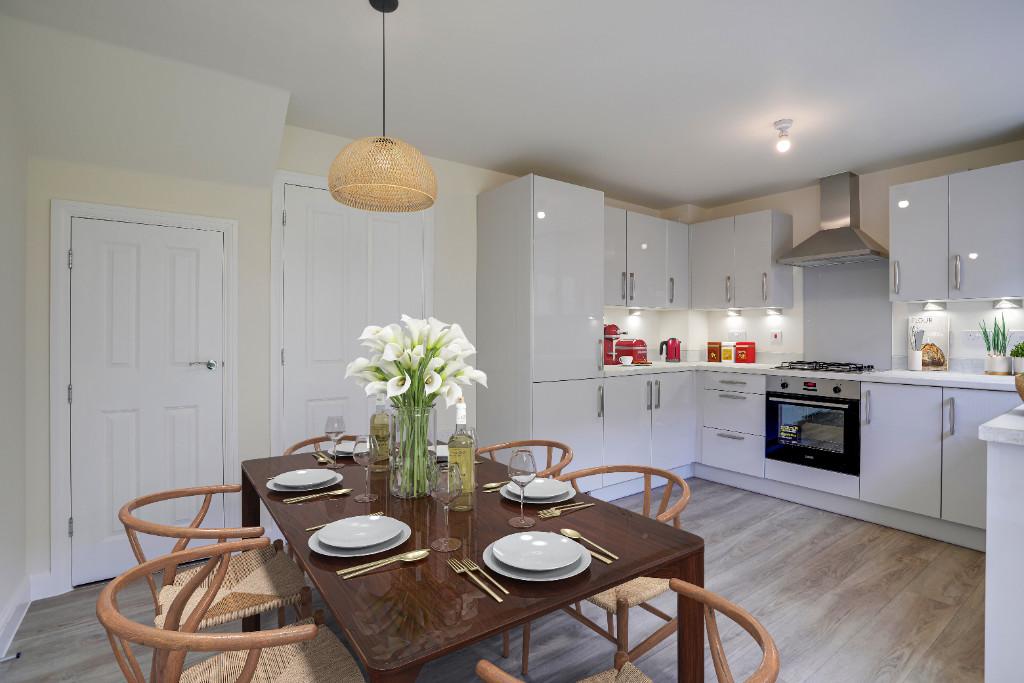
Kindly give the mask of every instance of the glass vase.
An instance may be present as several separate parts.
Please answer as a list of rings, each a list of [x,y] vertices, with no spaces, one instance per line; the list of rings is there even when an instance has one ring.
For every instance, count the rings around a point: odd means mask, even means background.
[[[425,497],[430,495],[431,476],[435,465],[436,427],[436,417],[434,407],[399,407],[394,410],[394,423],[393,442],[391,453],[390,491],[393,496],[406,499]]]

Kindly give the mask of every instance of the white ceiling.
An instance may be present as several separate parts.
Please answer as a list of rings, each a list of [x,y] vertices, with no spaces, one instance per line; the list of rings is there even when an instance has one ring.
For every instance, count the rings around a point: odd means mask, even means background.
[[[816,0],[707,2],[672,0],[405,0],[388,21],[389,69],[388,132],[411,142],[430,155],[515,174],[532,171],[596,187],[617,198],[659,208],[690,202],[704,205],[806,185],[818,177],[843,170],[862,172],[1024,136],[1024,3],[1019,0]],[[122,45],[224,71],[290,91],[289,123],[354,138],[378,133],[380,124],[380,15],[359,0],[0,0],[0,11]],[[792,151],[783,157],[773,151],[773,119],[794,118]]]

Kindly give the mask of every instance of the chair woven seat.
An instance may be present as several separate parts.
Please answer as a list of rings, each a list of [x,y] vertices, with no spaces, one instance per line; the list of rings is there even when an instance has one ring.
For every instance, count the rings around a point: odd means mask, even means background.
[[[226,623],[284,606],[300,604],[305,583],[303,574],[287,554],[270,545],[260,549],[248,551],[231,557],[229,567],[223,584],[200,626],[201,629]],[[199,565],[178,573],[171,585],[164,586],[157,597],[161,613],[155,617],[155,625],[159,628],[163,627],[164,616],[175,598],[186,584],[203,566]],[[196,590],[186,605],[181,621],[186,619],[202,596],[201,590]],[[199,588],[207,588],[212,577],[207,577]]]
[[[617,610],[617,603],[620,598],[625,599],[629,607],[634,607],[668,591],[669,587],[669,579],[664,579],[645,577],[639,577],[592,596],[587,600],[606,611],[614,614]]]
[[[317,636],[312,640],[294,644],[269,648],[262,650],[252,683],[361,683],[365,680],[358,666],[344,646],[326,626],[320,626]],[[231,651],[216,655],[183,671],[179,683],[233,683],[241,673],[248,651]],[[313,624],[313,619],[305,619],[297,624]]]
[[[580,681],[577,683],[653,683],[653,681],[631,663],[627,661],[619,671],[612,669],[587,678]]]

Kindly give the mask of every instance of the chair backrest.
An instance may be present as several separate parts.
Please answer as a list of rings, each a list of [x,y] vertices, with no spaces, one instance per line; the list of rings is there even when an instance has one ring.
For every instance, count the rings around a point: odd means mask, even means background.
[[[756,670],[743,683],[776,683],[780,672],[780,657],[773,639],[764,627],[747,611],[719,595],[678,579],[671,579],[670,584],[671,589],[687,598],[700,602],[703,606],[708,642],[718,683],[735,683],[727,661],[717,624],[716,612],[724,614],[751,635],[761,648],[762,658]],[[503,671],[489,662],[480,659],[475,670],[479,678],[487,683],[523,683],[519,679]],[[620,669],[627,663],[625,653],[619,652],[616,656],[616,669]]]
[[[118,516],[125,529],[132,550],[140,565],[147,561],[138,533],[177,539],[171,553],[183,551],[191,539],[201,539],[221,541],[232,539],[259,538],[265,533],[263,527],[217,528],[205,528],[201,527],[215,495],[240,492],[241,485],[225,484],[177,489],[150,494],[131,500],[120,508]],[[135,510],[164,501],[194,496],[204,496],[199,511],[187,527],[162,524],[141,519],[134,515]],[[158,592],[154,578],[148,575],[147,579],[156,608],[159,612]],[[162,576],[162,585],[166,586],[174,582],[177,567],[172,567]]]
[[[539,477],[557,477],[562,471],[573,459],[573,453],[571,448],[565,444],[557,441],[540,439],[533,439],[500,443],[481,447],[476,450],[476,456],[481,457],[486,457],[497,463],[497,454],[503,451],[521,448],[546,448],[546,466],[537,472]],[[558,460],[554,460],[556,451],[558,452]]]
[[[311,452],[323,450],[320,444],[333,445],[332,441],[328,436],[323,435],[305,439],[290,446],[281,454],[285,456],[291,455],[301,451],[306,448],[312,446]],[[342,441],[355,440],[356,435],[344,435],[341,439]]]
[[[569,481],[577,492],[580,491],[577,480],[589,476],[608,473],[634,473],[642,475],[644,482],[643,515],[650,517],[652,512],[651,497],[655,478],[667,480],[655,517],[658,521],[667,522],[671,520],[675,528],[680,528],[680,515],[690,500],[691,494],[690,488],[684,479],[673,472],[643,465],[607,465],[564,473],[557,478],[563,481]],[[672,494],[677,486],[681,493],[677,501],[669,506]]]
[[[154,648],[150,678],[153,683],[178,683],[188,652],[212,652],[249,651],[237,680],[241,683],[251,682],[262,649],[312,640],[318,633],[318,624],[296,625],[272,630],[237,633],[197,633],[199,626],[213,602],[225,579],[232,553],[265,548],[270,542],[266,537],[213,544],[185,550],[144,562],[115,578],[103,588],[97,602],[97,616],[107,633],[109,642],[125,679],[130,683],[145,683],[146,678],[131,645]],[[184,585],[169,607],[161,628],[129,619],[119,610],[118,595],[127,586],[141,579],[174,568],[178,563],[207,560],[201,570]],[[201,587],[204,591],[184,622],[182,616],[193,594]]]

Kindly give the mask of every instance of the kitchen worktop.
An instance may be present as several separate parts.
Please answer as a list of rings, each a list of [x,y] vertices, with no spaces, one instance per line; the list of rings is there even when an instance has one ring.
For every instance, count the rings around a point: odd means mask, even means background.
[[[604,373],[606,377],[629,375],[701,370],[721,372],[799,376],[820,379],[842,379],[872,382],[1004,391],[1015,391],[1014,378],[1010,376],[994,376],[961,372],[889,370],[860,373],[839,373],[798,371],[777,369],[775,363],[736,364],[699,362],[682,362],[672,363],[656,361],[646,366],[605,366]]]
[[[1019,446],[1024,446],[1024,404],[1013,410],[997,417],[981,425],[979,429],[979,438],[984,441],[1009,444]]]

